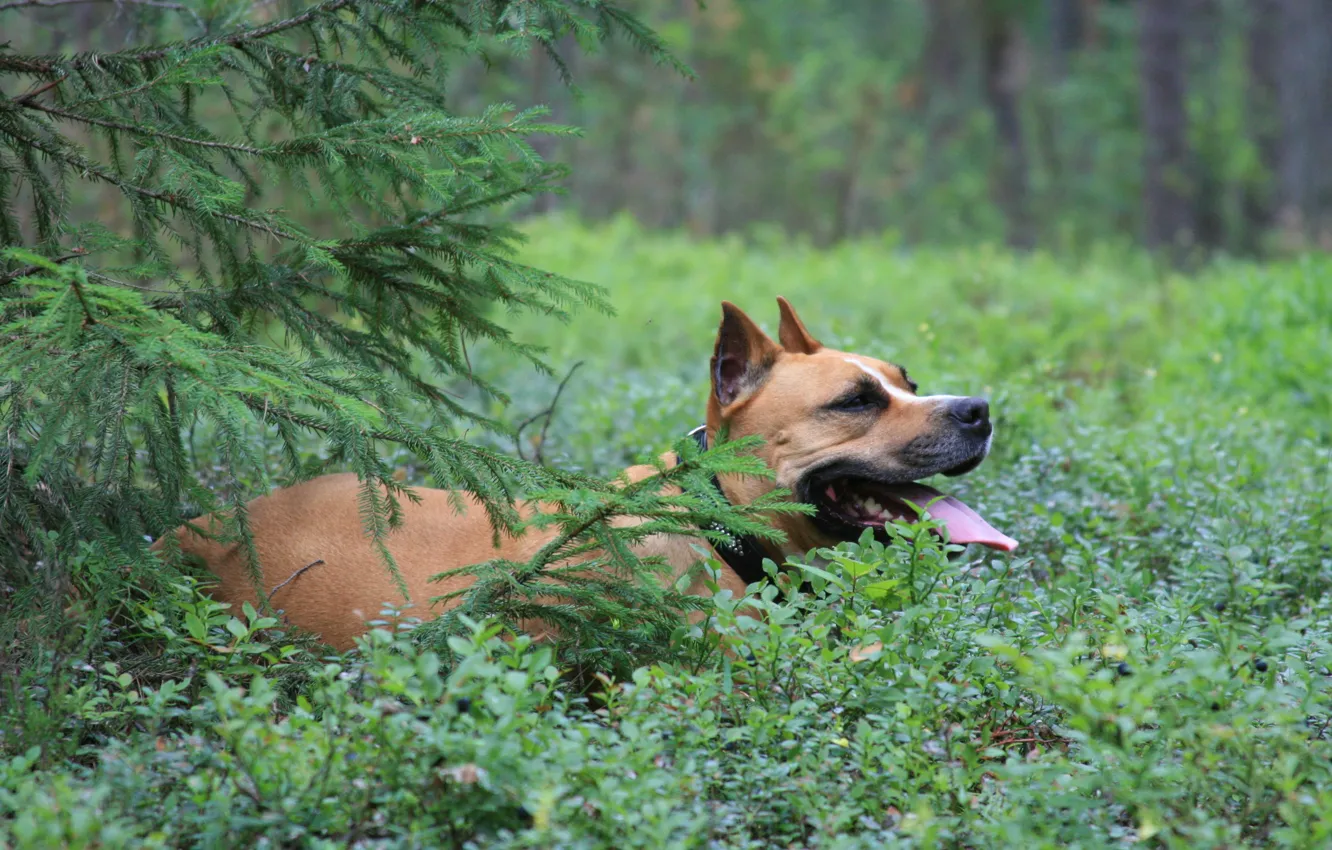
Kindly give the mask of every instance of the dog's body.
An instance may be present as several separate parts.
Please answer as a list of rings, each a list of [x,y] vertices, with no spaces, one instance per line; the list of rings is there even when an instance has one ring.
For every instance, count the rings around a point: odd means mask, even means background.
[[[283,609],[290,621],[339,649],[347,649],[387,604],[404,605],[402,594],[364,530],[358,503],[363,486],[353,473],[322,476],[253,500],[247,507],[266,590],[274,607]],[[387,546],[399,568],[414,607],[404,613],[419,616],[429,599],[466,587],[471,578],[461,576],[430,582],[432,576],[455,567],[501,558],[525,563],[550,539],[551,533],[532,530],[518,536],[502,535],[497,549],[481,502],[464,494],[462,513],[454,507],[456,494],[435,488],[412,488],[417,500],[400,499],[402,524],[390,533]],[[250,576],[246,551],[237,543],[222,543],[187,532],[179,536],[185,553],[201,557],[220,583],[210,591],[215,598],[238,606],[246,601],[259,608],[258,594]],[[682,571],[697,560],[692,538],[657,536],[640,546],[640,555],[659,555]],[[740,595],[746,584],[728,567],[719,578],[722,585]],[[631,481],[656,472],[653,466],[628,469]],[[519,509],[525,519],[541,507],[526,505]],[[543,636],[542,623],[526,624],[535,636]],[[703,592],[702,576],[690,592]],[[209,532],[222,530],[214,518]]]
[[[954,543],[975,542],[1010,551],[1016,544],[959,502],[913,482],[938,473],[961,475],[974,469],[988,453],[992,432],[984,400],[951,396],[919,396],[903,369],[877,360],[827,349],[811,337],[788,304],[779,298],[782,315],[778,346],[735,306],[726,303],[712,363],[712,392],[708,402],[706,433],[711,440],[724,428],[733,439],[756,434],[765,440],[759,454],[775,473],[775,481],[747,478],[721,479],[722,492],[735,504],[748,503],[776,484],[819,508],[815,516],[779,514],[772,521],[785,535],[785,543],[767,550],[774,561],[859,536],[863,530],[914,514],[905,499],[921,507],[936,498],[929,515],[946,523]],[[403,599],[381,557],[364,531],[358,508],[359,481],[351,474],[323,476],[254,500],[247,508],[265,588],[290,621],[339,649],[349,648],[384,605]],[[553,531],[531,529],[517,536],[502,536],[498,548],[480,503],[464,494],[465,511],[455,510],[456,493],[416,487],[417,502],[402,500],[402,524],[390,533],[387,546],[398,565],[415,606],[468,584],[465,575],[432,583],[430,577],[452,568],[499,558],[524,562],[552,537]],[[259,604],[242,546],[209,540],[184,528],[175,531],[185,554],[200,557],[220,581],[212,594],[222,602]],[[639,555],[661,555],[679,577],[697,562],[701,538],[657,535],[642,542]],[[724,565],[718,583],[739,595],[747,586],[734,569]],[[652,466],[628,469],[630,481],[656,473]],[[690,591],[704,592],[704,579],[698,578]]]

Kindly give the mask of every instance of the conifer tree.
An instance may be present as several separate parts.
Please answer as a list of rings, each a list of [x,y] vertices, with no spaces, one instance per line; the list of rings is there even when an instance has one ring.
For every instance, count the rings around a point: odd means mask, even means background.
[[[564,70],[554,44],[626,37],[659,62],[674,63],[652,31],[618,6],[598,0],[284,0],[252,3],[140,2],[120,7],[157,41],[108,52],[34,56],[12,40],[0,46],[0,577],[10,589],[52,601],[52,582],[68,581],[110,596],[160,569],[144,544],[192,513],[225,510],[240,541],[248,541],[244,502],[268,488],[335,467],[354,471],[362,480],[361,519],[394,571],[384,542],[408,493],[383,458],[389,443],[409,448],[438,486],[465,488],[481,497],[496,528],[512,524],[514,492],[537,489],[613,498],[606,484],[559,473],[468,443],[467,429],[494,427],[446,389],[457,381],[500,399],[504,392],[471,372],[468,347],[484,343],[542,366],[537,350],[510,335],[497,315],[528,310],[562,320],[575,308],[609,309],[600,289],[524,266],[510,257],[517,234],[495,214],[509,203],[550,189],[563,172],[534,153],[529,136],[572,131],[543,123],[543,112],[496,105],[472,116],[454,113],[447,95],[450,68],[467,57],[504,49],[540,50]],[[212,433],[221,481],[204,487],[191,464],[188,435],[196,426]],[[700,519],[738,521],[723,509],[677,507],[677,520],[657,520],[654,531]],[[0,1],[0,28],[35,9],[79,0]],[[596,520],[581,527],[577,510],[564,516],[573,539],[596,533],[605,546],[608,512],[594,510]],[[643,493],[609,511],[661,514],[655,495]],[[644,569],[613,542],[611,561],[631,572]],[[69,574],[89,557],[105,566],[97,577]],[[275,438],[283,463],[274,467],[259,435]],[[321,442],[326,464],[310,464],[309,441]]]

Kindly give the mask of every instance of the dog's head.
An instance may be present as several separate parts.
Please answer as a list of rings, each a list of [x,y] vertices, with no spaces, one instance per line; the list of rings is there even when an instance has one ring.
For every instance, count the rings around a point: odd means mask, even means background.
[[[982,398],[942,395],[921,395],[903,367],[825,347],[810,334],[787,301],[779,297],[780,316],[779,343],[773,341],[739,309],[726,301],[711,366],[712,390],[708,407],[708,435],[713,440],[724,427],[730,439],[758,435],[766,442],[758,452],[775,474],[775,485],[791,490],[797,500],[815,505],[815,516],[782,516],[775,521],[788,536],[785,555],[859,538],[866,527],[882,529],[885,523],[917,516],[906,501],[927,509],[931,517],[946,524],[953,543],[976,542],[1009,552],[1016,544],[959,501],[915,482],[937,474],[958,476],[974,470],[987,456],[993,436],[988,403]],[[723,481],[731,498],[747,503],[774,483],[749,479]]]

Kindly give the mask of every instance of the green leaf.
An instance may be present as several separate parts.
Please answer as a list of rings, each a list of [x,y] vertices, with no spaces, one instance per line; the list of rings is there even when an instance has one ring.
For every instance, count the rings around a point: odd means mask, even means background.
[[[185,616],[185,623],[186,629],[190,636],[199,642],[204,642],[207,635],[207,628],[197,615],[192,612],[187,612]]]
[[[900,605],[905,596],[900,589],[901,581],[893,579],[888,579],[866,584],[862,589],[864,594],[869,598],[884,605]]]

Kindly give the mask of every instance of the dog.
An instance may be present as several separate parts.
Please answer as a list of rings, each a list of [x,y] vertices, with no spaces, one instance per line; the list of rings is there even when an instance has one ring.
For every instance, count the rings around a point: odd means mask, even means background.
[[[748,538],[729,547],[713,547],[702,538],[658,534],[639,543],[640,556],[660,555],[679,578],[699,562],[699,547],[714,553],[722,565],[717,584],[739,596],[760,576],[763,557],[779,563],[812,550],[859,538],[867,527],[883,531],[886,523],[917,517],[908,500],[944,524],[953,544],[975,543],[1010,552],[1018,545],[961,502],[916,481],[938,474],[957,477],[976,469],[989,454],[994,432],[986,399],[919,393],[903,367],[826,347],[813,337],[785,298],[778,298],[780,325],[776,343],[735,305],[725,301],[711,364],[711,390],[699,441],[706,446],[724,430],[733,439],[757,434],[764,442],[757,452],[775,474],[773,479],[723,475],[716,485],[733,504],[748,503],[775,486],[789,490],[798,501],[815,505],[816,514],[774,514],[772,522],[785,536],[780,545]],[[362,485],[354,474],[331,474],[275,491],[248,503],[249,522],[270,601],[293,624],[339,650],[351,648],[383,605],[402,596],[362,525],[358,501]],[[402,500],[402,522],[386,539],[414,603],[465,588],[472,580],[464,575],[433,582],[429,578],[452,568],[500,558],[526,562],[555,532],[531,528],[496,540],[479,501],[469,495],[415,487],[419,501]],[[219,580],[211,595],[238,608],[244,602],[260,606],[243,545],[212,540],[183,525],[174,531],[185,556],[199,558]],[[657,474],[651,465],[627,469],[629,481]],[[688,586],[691,593],[706,593],[710,576],[700,575]],[[215,516],[203,520],[211,536],[222,530]],[[541,507],[529,505],[522,508],[525,517]]]

